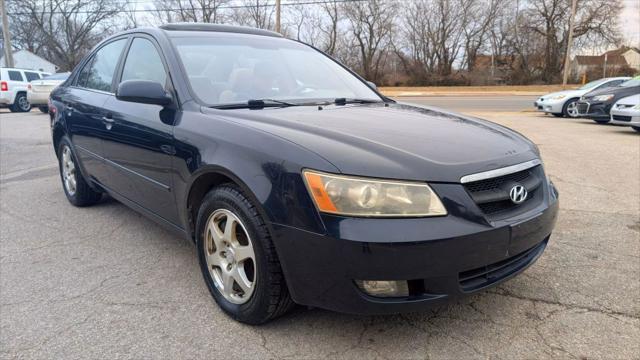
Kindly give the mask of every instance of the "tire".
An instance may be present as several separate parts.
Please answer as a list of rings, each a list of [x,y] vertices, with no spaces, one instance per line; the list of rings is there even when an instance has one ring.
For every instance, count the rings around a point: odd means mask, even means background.
[[[75,154],[74,154],[68,138],[65,135],[60,141],[58,148],[58,161],[63,190],[69,202],[73,205],[79,207],[84,207],[92,205],[100,201],[103,194],[92,189],[78,170],[79,169]]]
[[[196,241],[200,266],[206,284],[212,296],[223,311],[237,321],[255,325],[267,322],[285,313],[292,308],[294,304],[290,296],[273,242],[263,219],[252,202],[238,187],[232,184],[224,184],[210,191],[203,200],[197,215],[196,230]],[[223,283],[223,268],[227,269],[226,274],[236,273],[236,277],[226,284],[231,284],[226,292]],[[235,240],[231,240],[225,245],[218,239],[231,239],[227,232],[233,227],[236,232]],[[246,255],[251,247],[253,258],[235,261],[236,259]],[[245,282],[246,291],[242,290],[239,281]],[[234,221],[235,226],[226,227],[229,220]],[[236,280],[237,276],[249,281]]]
[[[640,127],[632,126],[633,130],[637,131],[635,132],[640,132]]]
[[[25,93],[18,93],[15,98],[14,102],[10,107],[10,111],[13,112],[29,112],[31,109],[31,104],[28,102],[27,97]]]
[[[48,106],[44,105],[45,106],[38,106],[38,108],[42,113],[47,114],[48,112]]]
[[[599,124],[606,124],[610,122],[610,120],[606,119],[608,120],[599,120],[593,119],[593,121]]]
[[[575,107],[579,99],[575,98],[567,100],[563,106],[562,113],[563,117],[574,118],[578,118],[579,116],[576,107]]]
[[[553,116],[558,117],[563,117],[563,114],[561,113],[552,113]]]

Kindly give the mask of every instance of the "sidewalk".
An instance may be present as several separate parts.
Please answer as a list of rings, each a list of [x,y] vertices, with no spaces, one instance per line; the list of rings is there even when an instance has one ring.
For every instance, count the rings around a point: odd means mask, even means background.
[[[380,87],[379,90],[385,95],[395,97],[413,97],[436,96],[484,96],[511,95],[534,96],[562,90],[562,85],[519,85],[509,86],[506,85],[502,86],[450,86],[406,87]],[[573,89],[580,85],[567,85],[566,89]]]

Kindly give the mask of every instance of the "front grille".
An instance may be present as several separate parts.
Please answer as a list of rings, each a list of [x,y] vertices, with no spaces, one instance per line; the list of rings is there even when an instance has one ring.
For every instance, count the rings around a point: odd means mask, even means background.
[[[546,246],[547,240],[519,254],[501,261],[474,269],[459,273],[459,282],[461,289],[465,292],[469,292],[481,289],[508,277],[522,270],[534,261],[542,253]]]
[[[527,209],[530,203],[540,199],[538,188],[542,185],[542,178],[540,165],[532,168],[517,172],[493,178],[467,183],[463,185],[471,197],[485,215],[489,216],[492,220],[513,215],[521,210]],[[527,199],[523,202],[519,204],[512,202],[509,195],[510,189],[516,185],[520,185],[524,186],[528,193]]]
[[[589,109],[589,104],[587,103],[586,103],[581,102],[577,103],[576,107],[579,114],[587,114]]]
[[[631,116],[613,115],[613,119],[616,120],[620,121],[629,122],[633,119],[632,118]]]

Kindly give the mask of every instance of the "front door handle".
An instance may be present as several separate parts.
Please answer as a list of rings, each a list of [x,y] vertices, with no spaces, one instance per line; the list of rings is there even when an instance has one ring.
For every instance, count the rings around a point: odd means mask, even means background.
[[[102,117],[102,120],[107,130],[111,130],[112,127],[115,121],[110,114],[107,115]]]

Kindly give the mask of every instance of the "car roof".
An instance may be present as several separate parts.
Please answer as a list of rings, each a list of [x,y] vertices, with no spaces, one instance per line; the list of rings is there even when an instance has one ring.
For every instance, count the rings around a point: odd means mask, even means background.
[[[249,27],[228,25],[204,23],[170,23],[159,26],[160,29],[170,32],[173,31],[184,31],[207,32],[219,32],[230,33],[245,34],[266,36],[273,37],[283,37],[279,33],[267,30]]]

